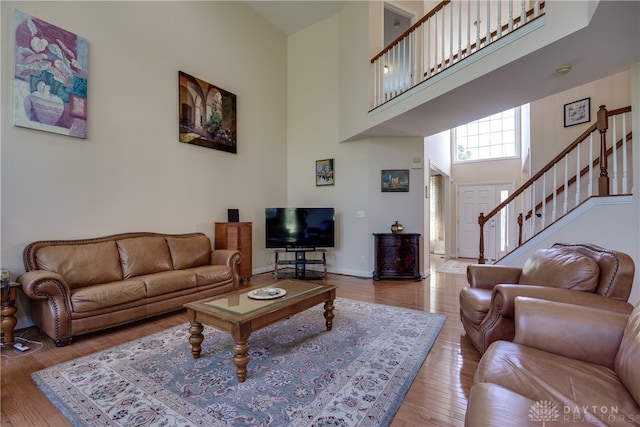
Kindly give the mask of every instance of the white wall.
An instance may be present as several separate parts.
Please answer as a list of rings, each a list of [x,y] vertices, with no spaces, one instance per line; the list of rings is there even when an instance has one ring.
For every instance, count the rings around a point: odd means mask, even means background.
[[[27,2],[2,2],[1,203],[1,265],[17,275],[23,272],[22,249],[32,240],[85,238],[130,231],[152,231],[174,233],[200,231],[213,238],[215,221],[226,221],[227,208],[239,208],[241,220],[254,222],[253,249],[254,271],[271,267],[270,253],[264,249],[264,207],[286,204],[286,37],[242,2]],[[89,43],[88,136],[86,140],[12,126],[14,8],[87,38]],[[237,94],[238,118],[238,154],[233,154],[178,142],[178,74],[180,70]]]
[[[288,206],[335,207],[337,216],[336,248],[327,253],[329,271],[345,274],[370,277],[374,268],[372,232],[390,232],[390,225],[398,219],[407,231],[424,234],[422,198],[424,185],[423,169],[411,169],[413,157],[423,157],[423,138],[388,138],[364,139],[349,143],[341,143],[338,135],[339,121],[339,100],[342,95],[340,73],[344,65],[340,47],[347,36],[340,16],[336,15],[290,36],[288,44],[287,136],[288,186]],[[410,191],[406,193],[380,193],[380,173],[382,169],[410,169]],[[316,187],[314,173],[315,161],[332,157],[335,162],[335,185]],[[365,217],[355,217],[358,211],[364,212]]]
[[[610,110],[631,105],[631,83],[629,70],[535,101],[531,102],[531,137],[532,171],[538,171],[557,155],[562,149],[570,144],[594,122],[600,105],[604,105]],[[591,111],[590,122],[564,128],[564,117],[563,110],[565,104],[585,98],[590,98]],[[570,77],[570,73],[562,77],[560,78]]]

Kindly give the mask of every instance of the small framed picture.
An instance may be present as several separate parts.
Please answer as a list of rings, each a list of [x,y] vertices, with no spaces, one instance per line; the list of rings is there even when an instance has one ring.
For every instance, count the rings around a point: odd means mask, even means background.
[[[586,98],[581,100],[575,101],[564,105],[564,127],[567,127],[579,124],[586,123],[590,122],[590,98]]]
[[[403,170],[381,170],[381,192],[409,192],[409,172],[408,168]]]
[[[316,186],[321,186],[334,185],[334,159],[326,159],[322,160],[316,160]]]

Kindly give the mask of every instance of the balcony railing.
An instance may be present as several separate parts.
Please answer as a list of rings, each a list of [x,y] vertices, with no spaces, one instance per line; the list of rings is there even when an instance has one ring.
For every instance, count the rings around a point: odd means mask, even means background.
[[[488,1],[462,0],[445,0],[428,13],[372,59],[371,63],[373,80],[372,110],[460,62],[538,18],[544,14],[544,1],[536,0],[492,0]]]

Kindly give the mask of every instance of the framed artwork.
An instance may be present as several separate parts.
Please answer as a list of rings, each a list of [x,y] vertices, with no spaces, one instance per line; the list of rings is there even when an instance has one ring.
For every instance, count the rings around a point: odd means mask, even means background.
[[[88,41],[82,37],[37,18],[16,10],[15,15],[15,58],[14,81],[14,125],[80,138],[87,138]]]
[[[334,185],[334,159],[327,159],[323,160],[316,160],[316,186],[321,186]]]
[[[381,170],[381,192],[409,192],[409,172],[408,168],[403,170]]]
[[[588,123],[590,120],[590,98],[586,98],[581,100],[575,101],[564,105],[564,127],[567,127],[583,123]]]
[[[237,154],[237,116],[236,95],[183,72],[179,71],[179,141],[185,143],[192,144]]]

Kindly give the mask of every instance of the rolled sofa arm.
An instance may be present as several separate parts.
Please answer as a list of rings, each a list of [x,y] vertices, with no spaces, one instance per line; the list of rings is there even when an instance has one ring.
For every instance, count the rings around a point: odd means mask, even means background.
[[[472,264],[467,266],[467,280],[470,286],[475,288],[492,289],[496,284],[507,283],[518,283],[521,273],[521,268],[498,265]]]
[[[41,270],[32,270],[22,275],[16,279],[22,286],[23,291],[31,300],[31,317],[35,324],[49,336],[53,338],[56,345],[60,346],[68,344],[71,340],[72,333],[71,328],[71,312],[70,289],[63,277],[59,273]],[[54,319],[52,323],[49,319]]]
[[[523,297],[516,297],[515,302],[515,322],[516,326],[514,342],[548,352],[612,368],[621,342],[629,314],[622,313],[590,307]]]
[[[238,289],[240,281],[238,267],[242,259],[242,256],[240,252],[236,250],[224,249],[216,249],[211,251],[210,262],[211,265],[226,265],[231,267],[233,276],[233,283],[234,289]]]

